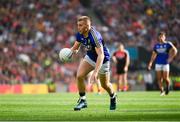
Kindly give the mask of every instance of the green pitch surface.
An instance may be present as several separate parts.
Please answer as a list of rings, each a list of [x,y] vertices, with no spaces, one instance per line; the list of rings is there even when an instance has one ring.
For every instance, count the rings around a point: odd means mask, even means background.
[[[88,108],[84,109],[80,111],[74,111],[73,108],[77,103],[78,98],[78,94],[66,93],[60,93],[41,95],[0,95],[0,120],[2,121],[6,120],[11,121],[9,120],[23,121],[28,120],[33,121],[31,120],[40,121],[48,121],[53,120],[51,121],[61,120],[68,121],[72,120],[77,121],[85,120],[92,121],[103,121],[101,120],[109,121],[122,120],[129,121],[133,120],[138,121],[164,121],[162,120],[171,121],[176,121],[180,120],[180,92],[172,92],[167,96],[160,97],[158,92],[118,92],[117,110],[113,111],[109,111],[109,98],[106,93],[99,95],[92,93],[87,93]]]

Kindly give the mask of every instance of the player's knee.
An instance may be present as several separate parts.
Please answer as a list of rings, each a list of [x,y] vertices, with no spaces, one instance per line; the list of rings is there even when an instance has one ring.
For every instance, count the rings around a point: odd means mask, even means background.
[[[167,77],[166,77],[163,79],[167,82],[170,82],[170,79]]]
[[[107,89],[108,88],[107,85],[101,85],[102,88]]]
[[[77,74],[77,76],[76,77],[78,81],[79,81],[83,80],[85,76],[81,75],[82,74]]]
[[[109,83],[105,83],[100,85],[105,89],[109,88],[110,86],[110,84]]]

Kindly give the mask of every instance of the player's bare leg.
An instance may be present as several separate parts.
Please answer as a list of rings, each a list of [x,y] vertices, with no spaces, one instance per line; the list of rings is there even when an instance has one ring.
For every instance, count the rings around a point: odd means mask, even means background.
[[[123,91],[127,91],[128,90],[127,77],[127,73],[124,73],[122,77],[123,79]]]
[[[122,82],[123,78],[122,80],[122,75],[118,75],[117,90],[118,91],[122,91],[123,90],[123,86]]]
[[[169,71],[164,71],[163,74],[163,79],[165,80],[166,84],[165,94],[167,95],[169,92],[170,88],[170,84]]]
[[[156,75],[157,77],[158,82],[160,91],[161,91],[161,96],[164,96],[165,94],[163,84],[163,76],[162,71],[157,71],[156,73],[158,74]]]
[[[104,88],[108,93],[110,97],[110,110],[115,110],[116,108],[116,95],[114,91],[111,83],[110,82],[110,74],[108,73],[104,74],[99,74],[99,78],[101,83],[102,88]]]
[[[92,66],[83,59],[80,64],[77,72],[76,79],[78,87],[80,98],[78,102],[78,105],[73,109],[76,110],[81,110],[82,108],[86,108],[87,106],[86,98],[85,93],[85,89],[86,91],[84,80],[87,74],[94,69]]]
[[[78,85],[78,89],[80,93],[85,92],[85,85],[84,80],[88,73],[92,71],[94,68],[88,63],[84,60],[82,60],[80,64],[77,72],[76,79]]]
[[[99,74],[99,78],[101,83],[102,88],[103,88],[107,91],[109,95],[114,93],[112,86],[112,84],[108,81],[110,80],[110,76],[108,72],[107,74]]]
[[[101,94],[101,84],[98,78],[97,84],[96,82],[97,86],[98,94]]]

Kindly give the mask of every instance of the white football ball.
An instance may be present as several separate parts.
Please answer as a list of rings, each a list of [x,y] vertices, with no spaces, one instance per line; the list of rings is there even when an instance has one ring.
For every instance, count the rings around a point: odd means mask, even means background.
[[[73,53],[71,49],[67,48],[62,48],[64,49],[61,49],[59,53],[59,57],[62,62],[66,62],[70,61]]]

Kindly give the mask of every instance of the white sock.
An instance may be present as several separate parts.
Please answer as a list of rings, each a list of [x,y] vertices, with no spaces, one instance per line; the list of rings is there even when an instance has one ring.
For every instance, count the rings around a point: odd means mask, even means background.
[[[116,94],[115,92],[111,98],[112,100],[116,95]]]
[[[81,96],[80,99],[85,100],[86,98],[86,96]]]

